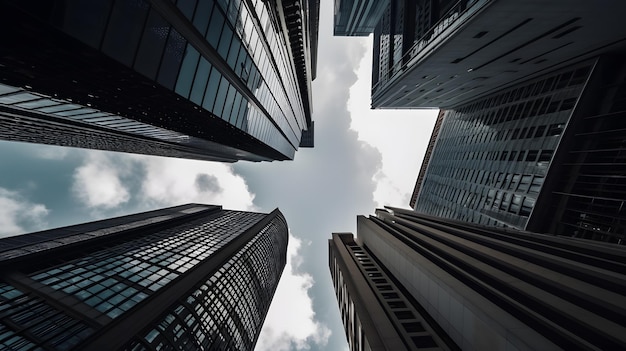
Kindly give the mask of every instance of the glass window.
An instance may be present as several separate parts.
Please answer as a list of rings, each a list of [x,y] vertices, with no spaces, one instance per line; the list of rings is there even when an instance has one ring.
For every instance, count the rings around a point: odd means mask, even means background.
[[[146,23],[145,28],[137,54],[134,65],[134,68],[139,72],[151,79],[156,79],[157,72],[167,37],[167,33],[169,30],[169,24],[155,11],[151,9]]]
[[[41,96],[35,95],[29,93],[23,92],[21,92],[16,94],[0,97],[0,103],[5,104],[12,104],[17,103],[34,100],[38,100],[42,97]]]
[[[237,123],[237,119],[239,114],[239,108],[240,110],[242,95],[238,92],[235,93],[235,98],[233,104],[233,108],[231,114],[230,123],[234,125],[238,124]]]
[[[178,0],[177,2],[177,6],[185,16],[186,17],[191,20],[192,19],[197,0]]]
[[[175,91],[180,95],[188,99],[191,89],[191,88],[198,64],[199,58],[199,52],[188,43],[185,53],[180,71],[177,80]]]
[[[193,84],[191,94],[189,99],[200,106],[202,104],[202,100],[207,83],[207,81],[211,67],[210,63],[205,59],[201,57]]]
[[[248,100],[242,97],[241,106],[239,110],[239,112],[237,122],[237,126],[238,128],[247,132],[248,130],[247,118],[248,106]]]
[[[222,112],[228,89],[230,85],[226,78],[222,77],[216,98],[216,102],[213,111],[214,114],[220,117],[222,117]]]
[[[212,14],[211,20],[209,26],[206,37],[209,43],[215,48],[217,49],[220,38],[224,22],[224,18],[220,10],[214,10]]]
[[[233,32],[229,25],[224,25],[224,26],[219,44],[218,48],[218,52],[222,58],[226,59],[228,54],[228,51],[230,47],[232,38],[233,36]]]
[[[0,84],[0,95],[6,94],[18,91],[19,90],[18,88],[2,84]]]
[[[232,42],[230,50],[227,58],[227,62],[232,69],[235,70],[237,69],[236,65],[239,54],[240,49],[241,47],[241,43],[239,39],[240,38],[235,37]]]
[[[148,13],[149,5],[142,1],[127,1],[117,0],[111,14],[102,46],[102,51],[113,58],[128,66],[131,66],[143,29],[143,24]]]
[[[213,111],[213,107],[219,86],[220,81],[222,76],[216,69],[213,69],[208,83],[202,107],[209,111]]]
[[[201,34],[205,35],[206,33],[209,22],[213,9],[214,4],[213,0],[199,0],[198,2],[196,11],[194,15],[193,23],[195,27],[199,30]]]
[[[236,90],[233,86],[229,86],[228,92],[226,98],[224,106],[224,110],[222,114],[223,119],[230,122],[230,123],[234,125],[235,123],[235,119],[231,118],[231,114],[233,107]]]
[[[169,37],[165,49],[158,77],[158,82],[169,89],[173,89],[175,84],[179,69],[182,61],[183,55],[187,42],[173,27],[169,34]]]
[[[95,48],[99,47],[113,0],[76,0],[74,1],[65,1],[63,6],[58,6],[51,23],[61,28],[67,33],[74,37]]]

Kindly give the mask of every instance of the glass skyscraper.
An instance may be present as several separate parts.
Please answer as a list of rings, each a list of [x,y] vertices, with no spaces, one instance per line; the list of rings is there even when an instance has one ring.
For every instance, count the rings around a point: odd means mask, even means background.
[[[212,0],[127,0],[9,1],[0,3],[0,19],[3,45],[0,49],[0,139],[177,157],[234,162],[238,160],[260,161],[293,159],[303,134],[312,135],[311,80],[315,78],[319,0],[266,1]],[[308,141],[301,146],[311,146],[313,142]]]
[[[551,161],[560,144],[563,133],[595,62],[586,62],[542,77],[444,112],[441,117],[443,122],[437,131],[436,145],[423,168],[427,169],[420,185],[414,206],[417,211],[431,215],[489,225],[514,227],[524,229],[531,214],[550,168]]]
[[[285,219],[278,210],[266,214],[224,210],[219,206],[189,204],[160,210],[0,239],[0,345],[7,350],[169,350],[177,349],[232,350],[252,350],[255,344],[285,263],[288,234]]]
[[[502,229],[424,215],[411,210],[388,208],[376,211],[374,216],[357,216],[357,238],[349,233],[334,233],[329,243],[329,265],[350,349],[354,351],[385,350],[570,350],[579,349],[602,350],[617,350],[626,348],[623,321],[626,317],[624,259],[626,252],[624,246],[513,230]]]

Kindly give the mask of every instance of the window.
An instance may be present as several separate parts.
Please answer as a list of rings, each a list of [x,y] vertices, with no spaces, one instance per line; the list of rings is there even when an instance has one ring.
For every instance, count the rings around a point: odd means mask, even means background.
[[[176,93],[188,99],[190,93],[193,80],[195,74],[199,59],[199,53],[192,46],[188,44],[186,50],[178,77],[175,89]]]
[[[149,5],[145,2],[141,1],[134,2],[120,1],[116,1],[111,14],[102,46],[102,51],[111,57],[128,66],[131,66],[141,36],[144,30],[143,25],[148,14]]]

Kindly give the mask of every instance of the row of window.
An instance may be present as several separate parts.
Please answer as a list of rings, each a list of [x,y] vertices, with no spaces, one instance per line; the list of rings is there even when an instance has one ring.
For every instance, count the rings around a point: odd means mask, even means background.
[[[531,83],[523,85],[517,88],[510,89],[500,94],[471,103],[458,109],[459,112],[467,115],[506,104],[526,99],[535,96],[554,92],[569,87],[577,87],[585,83],[591,70],[591,66],[586,66],[554,75],[548,77]]]
[[[251,217],[259,219],[264,215],[241,212],[225,211],[225,214],[213,223],[204,219],[160,232],[103,250],[54,268],[31,274],[32,278],[55,289],[60,290],[75,297],[111,318],[115,318],[133,307],[177,277],[190,269],[222,247],[254,223],[250,220],[239,223],[239,228],[227,225],[228,221],[235,221],[239,218]]]
[[[177,4],[183,13],[206,38],[233,70],[240,75],[241,79],[247,82],[258,82],[247,85],[253,92],[260,87],[259,81],[268,89],[264,93],[273,95],[276,103],[280,106],[280,115],[273,115],[286,134],[290,127],[297,132],[302,129],[304,121],[301,99],[295,84],[288,84],[296,81],[295,74],[290,68],[286,47],[278,38],[280,37],[270,20],[267,8],[260,1],[256,0],[254,8],[249,9],[243,1],[219,1],[217,6],[213,9],[213,0],[179,0]],[[257,18],[261,31],[253,24]],[[265,41],[270,51],[266,51]],[[264,79],[255,79],[261,75]],[[251,12],[256,10],[256,16]]]
[[[187,140],[189,137],[179,133],[129,119],[110,113],[103,112],[92,108],[76,104],[63,100],[53,98],[42,94],[30,92],[23,89],[3,84],[0,83],[0,104],[8,105],[41,113],[49,114],[54,116],[68,118],[91,124],[152,138],[164,140],[171,142],[181,142]]]
[[[42,345],[47,345],[59,350],[66,350],[70,349],[92,334],[94,330],[83,323],[49,305],[42,300],[30,294],[25,294],[8,284],[0,282],[0,345],[2,349],[27,351],[28,350],[42,350]]]
[[[187,66],[182,70],[183,59],[190,55],[193,62],[193,52],[188,55],[190,44],[145,1],[98,0],[88,5],[81,2],[74,2],[57,7],[60,11],[52,11],[49,20],[71,35],[78,38],[100,50],[109,56],[154,80],[170,90],[174,90],[179,80],[186,82],[178,90],[184,90],[186,84],[193,80]],[[292,154],[301,130],[299,129],[296,137],[287,132],[290,128],[284,128],[291,141],[280,141],[278,137],[283,138],[269,118],[248,103],[226,80],[219,77],[217,81],[221,83],[219,89],[214,92],[219,95],[219,102],[209,110],[218,116],[268,144],[287,155]],[[269,106],[268,110],[276,119],[278,123],[284,124],[276,107]],[[213,1],[203,1],[204,7],[213,6]],[[222,51],[230,49],[230,41],[228,47],[224,43]],[[246,118],[248,112],[255,113],[254,117]],[[264,97],[265,103],[269,103],[269,97]],[[208,79],[203,74],[199,79]],[[183,74],[183,78],[179,79],[179,72]],[[257,83],[261,77],[256,77]],[[213,13],[222,13],[218,10]],[[202,73],[208,70],[203,68]]]
[[[276,72],[273,67],[261,41],[264,37],[259,35],[252,24],[253,19],[243,2],[229,1],[215,6],[213,0],[180,0],[177,5],[182,11],[233,70],[244,81],[284,132],[293,144],[297,145],[299,134],[302,129],[298,124],[294,112]],[[187,51],[193,54],[188,60],[187,55],[178,77],[178,81],[175,91],[199,105],[223,118],[221,109],[212,110],[212,102],[203,103],[202,99],[205,95],[195,86],[190,97],[191,81],[198,82],[205,88],[209,74],[201,59],[199,65],[197,51],[188,46]],[[213,99],[217,88],[213,86],[213,90],[207,89],[207,96]],[[216,102],[223,103],[223,99],[217,98]],[[212,74],[222,75],[216,70]],[[227,101],[226,106],[233,102]]]
[[[570,114],[557,114],[547,115],[552,108],[568,110],[572,108],[590,72],[589,65],[553,74],[544,78],[532,81],[479,100],[454,110],[447,111],[434,149],[430,158],[428,171],[421,186],[421,194],[417,204],[417,209],[426,213],[456,219],[479,221],[484,224],[496,222],[500,225],[523,226],[531,209],[522,205],[524,200],[512,194],[500,197],[506,200],[504,204],[500,201],[495,205],[495,198],[486,207],[487,191],[500,189],[500,184],[496,185],[497,174],[508,174],[510,190],[518,194],[535,194],[540,190],[544,174],[554,154],[554,150],[568,120]],[[494,219],[481,213],[487,207],[492,211],[510,214]],[[532,139],[536,149],[527,149],[526,143],[511,143],[510,140]],[[514,174],[533,164],[534,174]],[[526,176],[542,180],[536,184],[526,181]],[[512,181],[521,177],[525,178],[523,182]],[[534,201],[535,195],[528,197]],[[508,121],[516,122],[501,124]]]
[[[260,329],[285,262],[281,258],[286,252],[287,229],[284,218],[276,217],[203,283],[198,286],[190,295],[180,301],[167,316],[129,345],[127,349],[134,350],[156,350],[174,348],[225,350],[249,350],[255,342],[255,337]]]

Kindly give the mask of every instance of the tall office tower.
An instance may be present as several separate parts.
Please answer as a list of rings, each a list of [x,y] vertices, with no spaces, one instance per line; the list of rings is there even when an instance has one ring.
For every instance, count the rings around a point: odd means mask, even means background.
[[[201,350],[253,350],[255,344],[285,263],[288,234],[285,219],[278,210],[265,214],[224,210],[219,206],[190,204],[165,209],[7,238],[0,240],[0,345],[9,350]]]
[[[496,350],[617,350],[626,348],[623,321],[626,317],[626,248],[618,245],[483,226],[419,214],[413,211],[391,208],[377,211],[375,216],[357,218],[357,239],[350,234],[334,234],[330,242],[330,268],[351,350],[414,350],[426,347],[431,349]]]
[[[433,151],[424,159],[410,205],[420,213],[490,225],[500,226],[621,243],[626,239],[625,209],[623,203],[626,198],[626,167],[621,156],[626,150],[625,120],[626,112],[626,66],[618,56],[603,56],[542,75],[443,112],[429,144]]]
[[[182,0],[74,0],[70,1],[2,0],[0,4],[0,28],[2,44],[0,51],[0,139],[166,156],[231,162],[239,160],[264,161],[292,159],[299,146],[312,147],[312,121],[311,80],[315,78],[316,66],[319,0],[252,0],[248,1]]]

